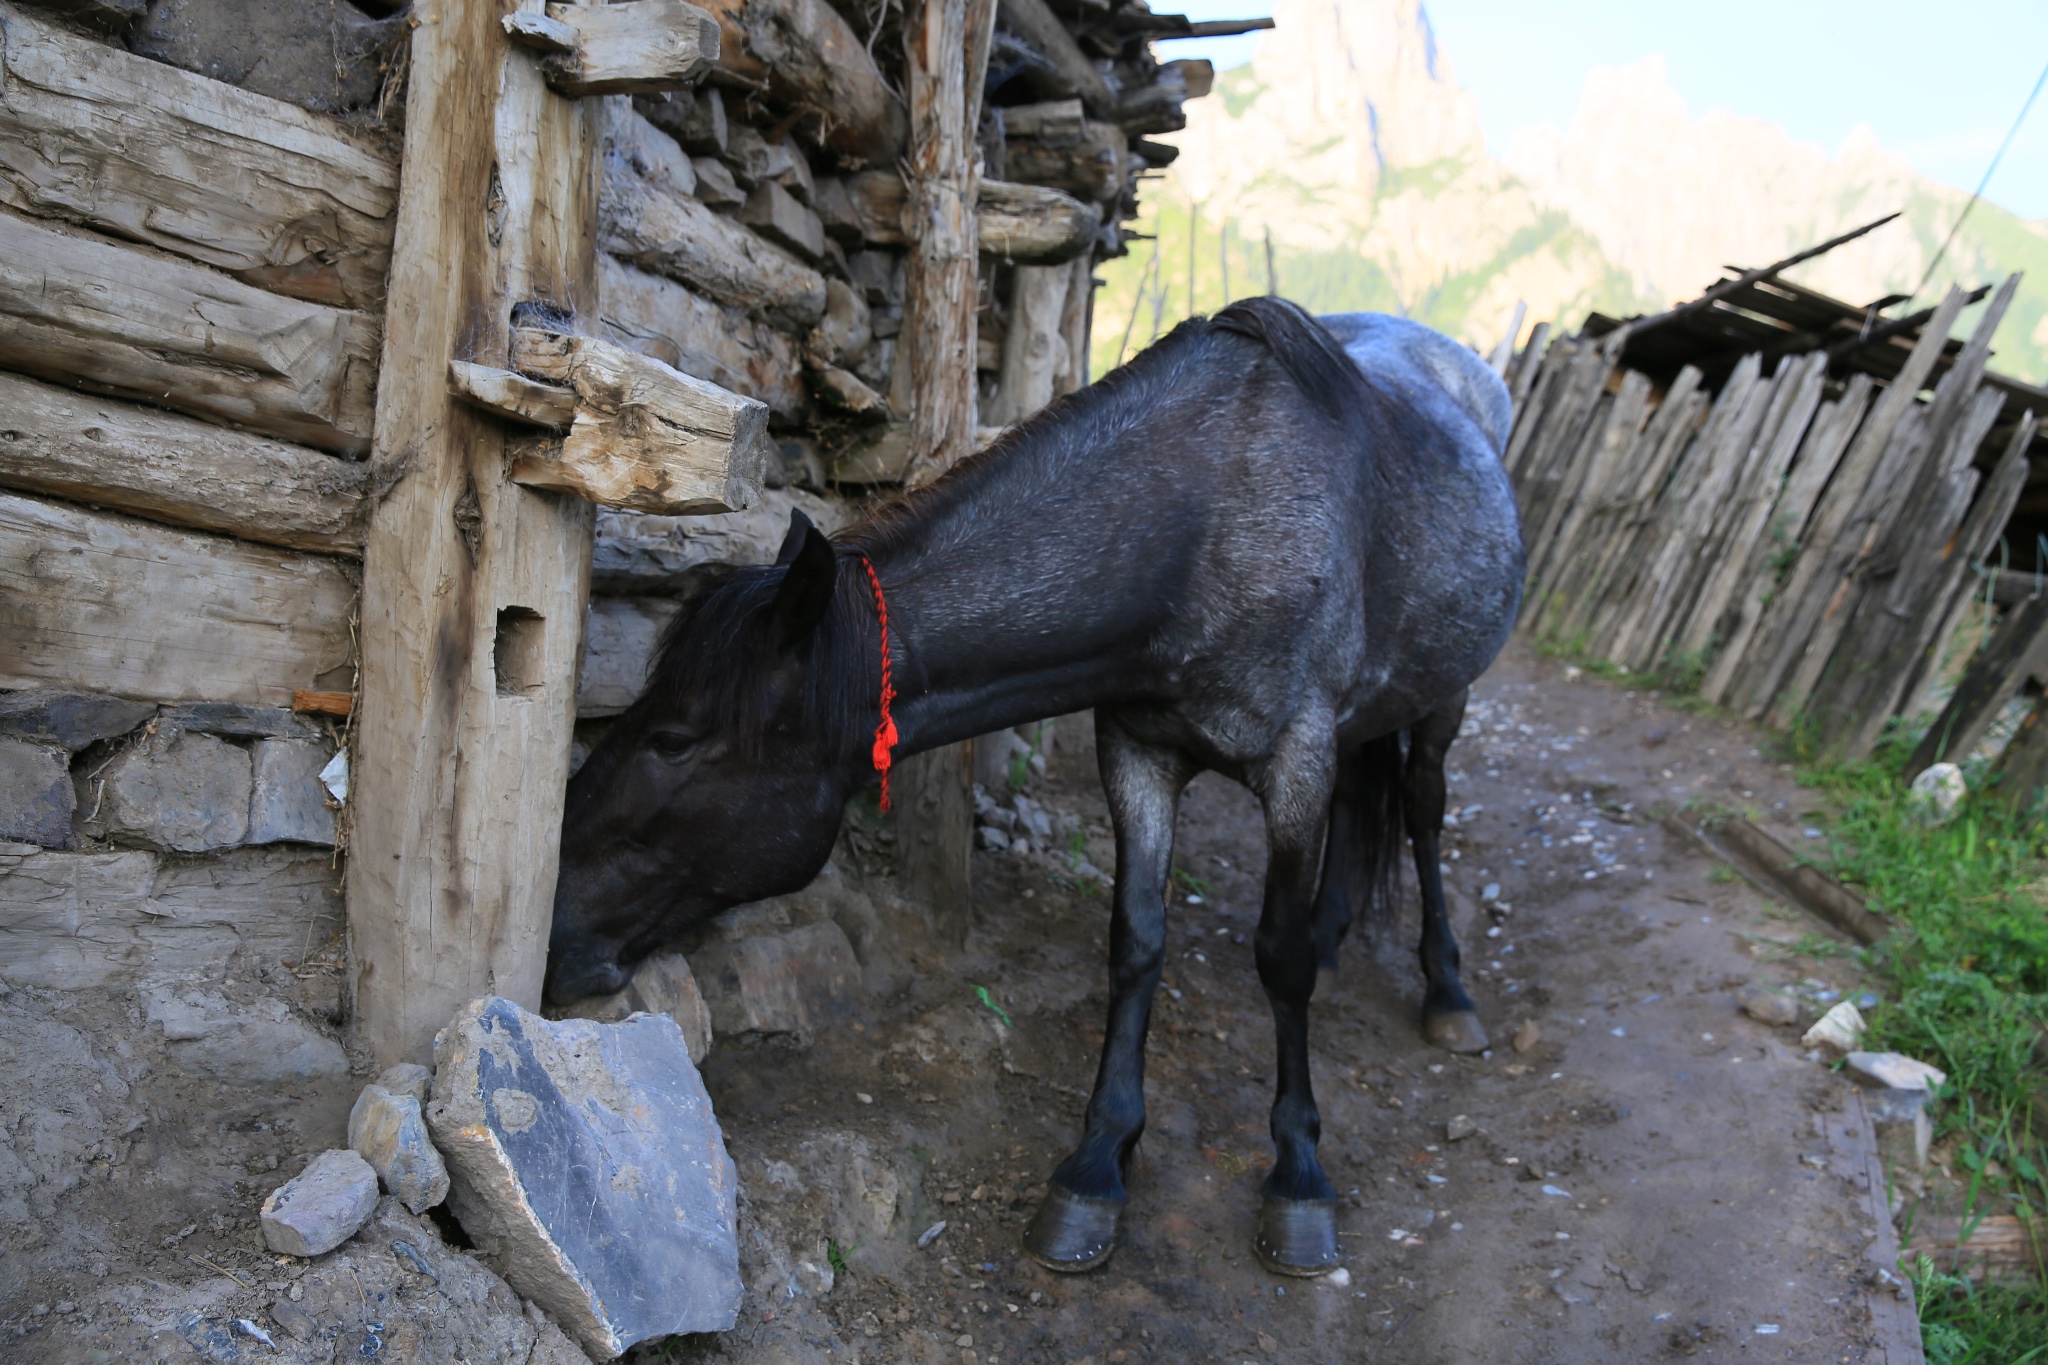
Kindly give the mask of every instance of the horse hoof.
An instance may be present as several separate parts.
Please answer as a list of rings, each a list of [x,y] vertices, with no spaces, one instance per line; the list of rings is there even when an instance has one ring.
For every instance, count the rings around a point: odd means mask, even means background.
[[[1425,1012],[1423,1025],[1426,1042],[1454,1053],[1467,1054],[1480,1052],[1490,1047],[1489,1037],[1476,1012],[1472,1010]]]
[[[1269,1197],[1263,1201],[1254,1248],[1259,1261],[1271,1272],[1298,1277],[1317,1277],[1338,1268],[1341,1258],[1335,1230],[1335,1199],[1303,1200]]]
[[[1113,1253],[1122,1201],[1078,1195],[1057,1185],[1050,1185],[1023,1236],[1025,1253],[1042,1266],[1057,1272],[1074,1273],[1088,1271],[1106,1262]]]

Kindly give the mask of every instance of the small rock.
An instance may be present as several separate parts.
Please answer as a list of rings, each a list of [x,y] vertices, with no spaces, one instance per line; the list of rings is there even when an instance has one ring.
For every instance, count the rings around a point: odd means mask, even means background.
[[[1542,1037],[1541,1029],[1535,1020],[1531,1019],[1523,1023],[1514,1034],[1511,1044],[1517,1053],[1527,1053],[1538,1045]]]
[[[396,1064],[378,1075],[374,1083],[395,1095],[411,1095],[423,1106],[427,1103],[432,1077],[431,1069],[420,1064],[407,1062]]]
[[[0,737],[0,840],[23,841],[43,847],[65,848],[71,841],[76,794],[69,770],[69,755],[61,746]]]
[[[1787,1026],[1797,1024],[1801,1015],[1801,1008],[1796,998],[1782,991],[1759,985],[1752,984],[1742,988],[1738,994],[1738,1000],[1743,1011],[1759,1021],[1774,1025]]]
[[[1502,889],[1499,883],[1489,882],[1483,887],[1481,893],[1481,900],[1487,902],[1493,902],[1498,900]]]
[[[332,847],[335,840],[335,813],[328,807],[320,773],[331,757],[323,743],[305,740],[268,738],[257,740],[251,748],[252,786],[247,842],[252,843],[295,842]]]
[[[1917,775],[1910,785],[1907,798],[1908,810],[1916,823],[1929,827],[1941,826],[1952,820],[1957,813],[1968,790],[1964,776],[1956,764],[1948,762],[1935,763]]]
[[[859,965],[844,931],[829,919],[781,933],[746,938],[736,942],[714,944],[698,952],[691,966],[718,1035],[747,1033],[807,1035],[813,1027],[850,1006],[860,975]]]
[[[1811,1048],[1827,1047],[1844,1054],[1855,1049],[1868,1026],[1854,1003],[1842,1001],[1830,1008],[1802,1037],[1802,1045]]]
[[[1478,1132],[1478,1125],[1468,1116],[1461,1114],[1452,1117],[1446,1124],[1445,1136],[1448,1142],[1458,1142],[1470,1137]]]
[[[465,1006],[436,1038],[434,1098],[426,1117],[454,1177],[450,1207],[488,1262],[599,1359],[611,1359],[641,1340],[675,1333],[728,1331],[736,1320],[742,1288],[738,1264],[735,1170],[679,1026],[664,1014],[639,1013],[616,1025],[582,1020],[547,1021],[502,998],[486,997]]]
[[[1053,822],[1049,813],[1038,803],[1029,797],[1019,794],[1012,799],[1019,822],[1041,846],[1048,844],[1053,836]]]
[[[635,971],[626,988],[614,994],[578,1002],[561,1012],[564,1018],[585,1018],[600,1022],[617,1022],[636,1012],[663,1014],[674,1020],[682,1030],[693,1063],[701,1063],[709,1053],[714,1037],[714,1023],[688,960],[680,953],[667,953],[643,961]]]
[[[378,1175],[360,1155],[349,1149],[335,1149],[322,1153],[298,1176],[272,1192],[261,1208],[261,1227],[266,1245],[275,1253],[303,1257],[318,1256],[340,1245],[356,1232],[377,1208]]]
[[[977,837],[979,845],[982,849],[992,851],[1005,851],[1010,848],[1011,842],[1008,835],[1001,829],[992,825],[983,824],[977,828]]]
[[[441,1203],[449,1191],[449,1177],[443,1160],[430,1139],[419,1101],[413,1094],[393,1092],[375,1083],[364,1088],[349,1115],[348,1144],[373,1167],[386,1193],[398,1198],[412,1213],[419,1214]]]
[[[268,1313],[280,1329],[297,1341],[309,1343],[317,1333],[318,1325],[313,1316],[286,1298],[280,1298],[271,1305]]]
[[[1928,1064],[1895,1052],[1852,1051],[1846,1055],[1846,1065],[1852,1071],[1886,1088],[1905,1090],[1933,1091],[1946,1083],[1946,1073]]]

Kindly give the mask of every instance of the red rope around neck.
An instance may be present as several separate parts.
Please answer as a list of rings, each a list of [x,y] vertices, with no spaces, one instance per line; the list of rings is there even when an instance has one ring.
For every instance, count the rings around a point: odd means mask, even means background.
[[[886,600],[876,571],[870,560],[863,554],[861,561],[873,592],[880,631],[880,664],[879,719],[872,751],[872,761],[881,781],[880,808],[884,813],[891,809],[889,776],[893,761],[892,751],[899,739],[892,713],[892,705],[895,695],[892,679],[892,663]]]

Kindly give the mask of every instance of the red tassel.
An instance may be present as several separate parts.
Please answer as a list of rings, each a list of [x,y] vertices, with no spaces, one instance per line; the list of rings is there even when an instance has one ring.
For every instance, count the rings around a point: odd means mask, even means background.
[[[872,751],[872,763],[880,778],[880,809],[885,812],[891,809],[889,776],[893,761],[892,751],[899,739],[892,713],[892,705],[895,695],[892,679],[892,662],[885,597],[874,566],[866,556],[862,556],[862,563],[873,591],[880,632],[880,670],[879,719]]]

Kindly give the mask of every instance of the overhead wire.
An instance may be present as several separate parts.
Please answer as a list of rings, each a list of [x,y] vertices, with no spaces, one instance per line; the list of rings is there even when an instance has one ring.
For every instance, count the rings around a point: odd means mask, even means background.
[[[1917,297],[1926,289],[1940,263],[1966,219],[1984,193],[2004,156],[2014,140],[2036,100],[2048,82],[2048,65],[2044,65],[2042,72],[1989,164],[1974,192],[1960,213],[1929,264],[1921,281],[1909,298]]]

